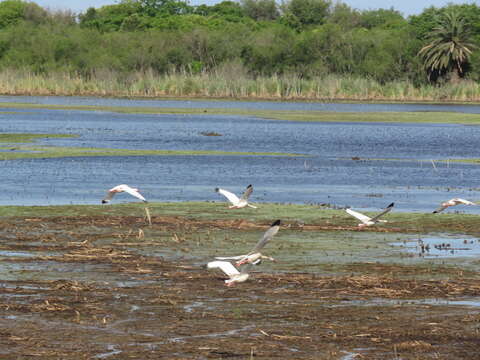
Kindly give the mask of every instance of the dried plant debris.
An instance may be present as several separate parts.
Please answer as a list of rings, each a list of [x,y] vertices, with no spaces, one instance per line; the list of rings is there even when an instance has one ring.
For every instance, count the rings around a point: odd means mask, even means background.
[[[251,236],[263,232],[268,221],[254,221],[250,219],[201,220],[177,216],[151,216],[151,227],[142,212],[137,216],[111,216],[2,218],[0,229],[2,260],[0,264],[0,358],[81,359],[103,358],[122,359],[135,358],[202,359],[249,358],[264,359],[339,359],[347,357],[361,359],[410,358],[427,359],[434,358],[471,359],[477,352],[480,327],[480,274],[473,270],[445,266],[430,268],[405,264],[356,262],[325,265],[326,273],[253,270],[253,279],[232,288],[224,287],[222,274],[208,272],[199,266],[195,251],[205,246],[216,246],[215,241],[228,242],[239,241],[237,237],[230,238],[230,233],[246,233],[249,246]],[[306,223],[299,229],[295,226],[284,228],[285,233],[308,232],[313,225]],[[188,247],[191,257],[182,255]]]

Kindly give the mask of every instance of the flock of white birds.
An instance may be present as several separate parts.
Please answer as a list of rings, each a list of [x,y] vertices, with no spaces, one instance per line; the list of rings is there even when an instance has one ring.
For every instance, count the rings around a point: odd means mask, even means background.
[[[275,262],[274,258],[263,255],[260,251],[273,237],[279,231],[281,220],[276,220],[263,235],[256,245],[249,253],[237,256],[223,257],[215,257],[216,260],[208,263],[207,268],[212,269],[217,268],[223,271],[229,278],[224,282],[228,286],[232,286],[237,283],[246,281],[249,277],[249,271],[252,266],[260,264],[264,258]],[[244,193],[239,197],[233,193],[221,188],[215,188],[216,192],[222,195],[232,204],[228,209],[239,209],[247,207],[256,208],[258,207],[249,204],[249,198],[253,191],[253,187],[250,183],[247,187]],[[362,222],[357,225],[359,229],[381,223],[385,223],[388,221],[380,218],[392,210],[395,203],[391,203],[381,212],[374,217],[370,217],[349,208],[345,211]],[[110,189],[105,197],[102,201],[103,204],[109,203],[117,193],[125,192],[145,202],[148,202],[140,193],[138,189],[129,186],[125,184],[121,184]],[[433,213],[438,213],[452,206],[461,205],[478,205],[471,201],[459,198],[454,198],[442,203],[439,208],[433,211]],[[236,260],[235,265],[230,260]]]

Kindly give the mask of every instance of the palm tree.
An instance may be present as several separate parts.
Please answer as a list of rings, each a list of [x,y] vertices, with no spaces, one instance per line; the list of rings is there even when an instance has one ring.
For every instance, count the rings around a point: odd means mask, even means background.
[[[469,39],[470,35],[464,20],[457,11],[452,10],[444,13],[438,24],[430,33],[428,37],[431,42],[420,50],[418,54],[422,57],[425,69],[427,70],[430,79],[445,75],[452,81],[456,81],[459,77],[463,75],[474,45]]]

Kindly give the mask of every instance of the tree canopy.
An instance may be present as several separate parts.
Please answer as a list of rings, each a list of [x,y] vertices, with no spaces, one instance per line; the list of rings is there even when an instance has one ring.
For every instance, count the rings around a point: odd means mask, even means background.
[[[31,1],[5,0],[0,3],[0,68],[24,68],[39,72],[65,70],[88,74],[103,70],[116,71],[126,74],[138,70],[165,73],[172,71],[219,71],[227,64],[232,64],[251,76],[279,74],[290,74],[301,77],[324,76],[330,74],[349,75],[374,79],[381,82],[393,80],[410,80],[417,83],[450,79],[455,68],[460,78],[480,80],[480,7],[474,4],[452,5],[426,8],[421,14],[406,18],[393,8],[359,11],[339,1],[323,0],[286,0],[280,5],[273,0],[255,0],[223,1],[214,5],[191,6],[187,1],[169,0],[121,0],[115,4],[89,9],[82,13],[56,12],[41,7]]]
[[[424,59],[424,67],[428,72],[430,77],[437,77],[445,74],[449,75],[450,80],[457,81],[459,77],[465,73],[469,59],[475,46],[471,41],[471,36],[465,20],[456,10],[450,10],[441,14],[437,25],[426,35],[430,43],[420,49],[419,54]]]

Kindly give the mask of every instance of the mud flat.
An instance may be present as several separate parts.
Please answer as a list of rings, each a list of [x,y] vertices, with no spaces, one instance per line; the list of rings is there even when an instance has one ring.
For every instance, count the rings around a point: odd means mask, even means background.
[[[151,204],[152,225],[145,219],[143,206],[135,205],[100,207],[2,208],[0,226],[0,358],[77,359],[228,359],[362,359],[472,359],[477,356],[480,337],[480,261],[475,257],[428,258],[411,251],[412,239],[429,236],[462,237],[459,225],[446,214],[421,227],[408,220],[408,214],[391,214],[397,225],[357,231],[350,220],[338,211],[317,209],[319,215],[314,220],[309,207],[267,205],[265,210],[228,213],[223,204]],[[202,266],[215,255],[228,255],[248,250],[269,224],[268,214],[277,206],[286,224],[265,251],[277,258],[278,263],[257,266],[249,281],[230,288],[224,287],[222,274],[205,270]],[[479,241],[471,219],[464,224],[466,241]],[[433,234],[434,225],[443,234]],[[408,244],[404,250],[398,243]]]

